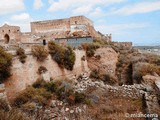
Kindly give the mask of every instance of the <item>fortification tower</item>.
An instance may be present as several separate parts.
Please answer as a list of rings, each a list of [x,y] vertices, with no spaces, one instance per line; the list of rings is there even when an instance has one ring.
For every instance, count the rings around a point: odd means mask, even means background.
[[[20,27],[16,26],[12,26],[5,24],[1,27],[0,28],[0,41],[1,45],[6,44],[15,44],[20,41],[21,37]]]

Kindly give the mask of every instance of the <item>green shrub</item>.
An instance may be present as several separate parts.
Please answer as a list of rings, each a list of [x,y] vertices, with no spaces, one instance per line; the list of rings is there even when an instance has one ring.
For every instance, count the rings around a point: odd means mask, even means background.
[[[30,103],[25,103],[23,106],[22,104],[22,109],[25,113],[26,112],[30,114],[34,112],[35,112],[36,106],[36,104],[32,102]]]
[[[74,91],[71,86],[70,83],[66,82],[66,80],[64,81],[50,82],[46,82],[42,80],[39,80],[35,82],[32,86],[36,88],[38,88],[42,90],[44,90],[44,89],[49,92],[51,93],[55,93],[55,94],[59,100],[64,100],[68,102],[69,104],[86,103],[87,101],[89,102],[89,99],[88,101],[86,95],[83,93],[74,92]],[[49,100],[50,96],[48,97],[47,97],[48,95],[44,92],[39,91],[39,93],[37,96],[35,92],[34,94],[34,98],[30,97],[31,100],[32,98],[35,102],[39,103],[43,103],[45,99],[43,98],[48,98]],[[43,94],[40,93],[45,93],[45,95]],[[29,94],[31,93],[29,92],[28,92]],[[40,96],[41,95],[43,96]]]
[[[93,40],[93,42],[101,45],[107,45],[109,43],[106,41],[101,39],[101,38],[97,38]]]
[[[43,62],[48,56],[48,51],[43,47],[45,46],[43,46],[36,45],[32,47],[32,52],[33,56],[37,58],[38,61]]]
[[[139,69],[139,71],[138,71],[141,76],[143,76],[149,74],[153,74],[154,72],[158,74],[159,76],[160,74],[160,66],[159,66],[152,64],[146,64],[142,65]]]
[[[26,57],[24,49],[20,48],[19,47],[16,51],[16,55],[17,54],[19,59],[21,63],[25,63],[25,62],[27,55]]]
[[[40,66],[38,69],[38,74],[41,74],[46,72],[47,70],[47,68],[43,66]]]
[[[99,72],[97,70],[93,70],[92,72],[91,70],[90,77],[91,78],[99,79]]]
[[[6,100],[4,99],[0,99],[0,111],[9,111],[9,106]]]
[[[76,60],[75,54],[72,48],[68,46],[64,53],[64,64],[65,68],[69,70],[73,70],[73,67],[75,63],[75,58]]]
[[[43,105],[47,104],[47,100],[49,100],[52,96],[50,92],[47,92],[47,90],[43,88],[34,88],[30,86],[31,87],[28,87],[17,96],[14,101],[14,105],[18,107],[19,107],[24,104],[28,102],[32,102],[33,101],[42,105]]]
[[[58,99],[62,100],[66,98],[65,91],[65,87],[63,87],[65,86],[58,88],[56,92],[56,94],[58,98]]]
[[[48,44],[49,52],[51,55],[53,60],[55,60],[58,64],[59,66],[63,68],[63,67],[69,70],[72,70],[75,62],[75,54],[72,48],[68,46],[69,47],[63,47],[53,42],[49,42]]]
[[[86,59],[87,58],[83,55],[81,58],[82,61],[85,61]]]
[[[23,114],[21,114],[23,113],[17,110],[14,109],[8,112],[0,111],[0,120],[30,120],[26,117],[28,116],[26,116]]]
[[[9,77],[11,76],[10,70],[12,65],[12,55],[6,52],[1,48],[0,49],[0,83],[1,83]]]
[[[117,83],[119,81],[115,80],[117,79],[113,77],[108,74],[102,74],[97,70],[93,70],[92,72],[91,70],[90,77],[90,78],[99,79],[97,80],[102,80],[104,83],[112,85]]]
[[[42,79],[37,79],[36,82],[35,82],[31,85],[35,88],[44,88],[44,87],[46,83],[47,82]]]
[[[136,80],[137,83],[141,83],[143,79],[143,76],[148,75],[154,75],[155,73],[159,75],[160,75],[160,66],[154,64],[146,63],[137,63],[135,66],[133,75],[133,79]]]
[[[45,82],[44,80],[40,79],[38,79],[35,83],[34,82],[32,86],[35,88],[43,88],[47,90],[47,91],[52,93],[55,92],[56,92],[57,88],[58,88],[56,84],[57,83],[51,82]]]
[[[153,64],[160,65],[160,59],[159,55],[152,54],[146,53],[148,54],[143,54],[146,58],[148,63]]]
[[[74,97],[75,95],[75,103],[84,103],[86,99],[86,95],[83,93],[81,93],[75,92]]]
[[[116,80],[117,79],[107,74],[103,74],[99,76],[101,77],[100,78],[104,83],[112,85],[116,84],[118,81]]]
[[[95,52],[95,50],[93,49],[88,49],[86,52],[87,57],[91,57],[94,56]]]
[[[44,86],[47,91],[52,92],[50,93],[56,92],[58,87],[57,86],[54,82],[47,82]]]
[[[94,56],[95,52],[95,50],[99,48],[101,46],[99,44],[93,43],[85,43],[81,45],[84,50],[86,50],[86,53],[87,57],[91,57]]]

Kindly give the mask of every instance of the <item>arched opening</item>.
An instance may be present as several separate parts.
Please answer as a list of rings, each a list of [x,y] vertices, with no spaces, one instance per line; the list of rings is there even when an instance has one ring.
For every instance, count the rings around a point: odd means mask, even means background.
[[[5,40],[5,44],[8,44],[9,42],[10,37],[9,36],[8,34],[5,34],[4,38]]]
[[[46,40],[44,39],[43,41],[43,45],[46,45]]]

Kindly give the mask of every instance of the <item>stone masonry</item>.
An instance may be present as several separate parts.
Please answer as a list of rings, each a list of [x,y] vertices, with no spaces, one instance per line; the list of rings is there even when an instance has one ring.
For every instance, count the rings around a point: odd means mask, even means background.
[[[97,37],[101,37],[101,36],[94,28],[93,22],[89,19],[84,16],[76,16],[72,17],[63,19],[51,20],[42,21],[32,22],[30,23],[31,27],[31,32],[21,32],[20,27],[16,26],[11,26],[6,24],[0,27],[0,45],[7,49],[13,49],[16,47],[28,47],[32,45],[38,44],[42,44],[46,43],[51,40],[54,40],[58,38],[65,38],[90,37],[94,38]],[[111,40],[111,36],[109,40],[110,42]]]

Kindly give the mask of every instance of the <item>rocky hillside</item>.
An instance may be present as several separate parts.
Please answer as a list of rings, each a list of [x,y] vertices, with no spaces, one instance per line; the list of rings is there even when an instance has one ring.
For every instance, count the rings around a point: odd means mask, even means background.
[[[13,65],[11,68],[12,75],[5,81],[5,89],[3,85],[3,92],[8,94],[8,98],[13,95],[13,99],[9,99],[10,104],[9,106],[6,98],[0,100],[0,120],[18,120],[16,119],[25,120],[55,120],[59,119],[66,120],[114,120],[122,120],[127,119],[131,120],[148,119],[159,119],[160,113],[160,72],[160,57],[156,55],[139,53],[137,50],[129,46],[125,47],[127,43],[123,44],[101,41],[98,40],[91,44],[84,44],[73,52],[69,47],[62,48],[54,44],[48,49],[49,56],[43,55],[44,61],[38,61],[39,57],[38,55],[32,56],[33,52],[27,55],[26,62],[22,63],[16,55],[13,60]],[[143,116],[141,118],[131,115],[140,113],[144,115],[147,114],[152,115],[147,118]],[[70,59],[74,65],[69,63]],[[13,109],[4,109],[10,107]],[[74,53],[76,59],[74,60]]]

